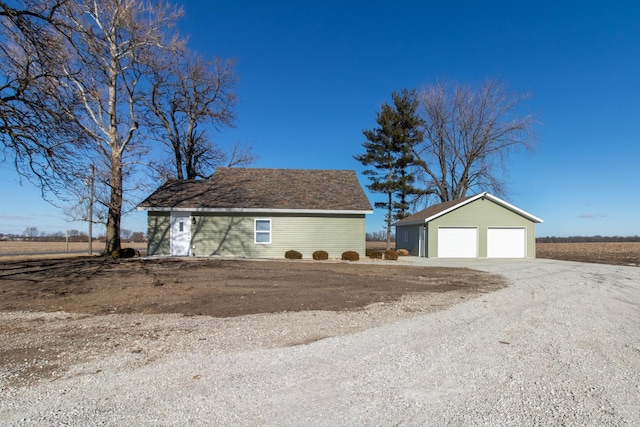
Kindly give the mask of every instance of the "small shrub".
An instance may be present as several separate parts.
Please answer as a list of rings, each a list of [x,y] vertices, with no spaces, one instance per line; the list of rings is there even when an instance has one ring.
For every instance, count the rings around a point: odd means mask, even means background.
[[[373,259],[382,259],[383,255],[384,254],[380,251],[373,250],[369,252],[368,256]]]
[[[122,248],[118,250],[114,250],[111,255],[113,259],[130,258],[132,258],[136,256],[139,256],[139,254],[135,249],[131,248]]]
[[[121,250],[122,254],[122,258],[132,258],[136,256],[138,256],[138,254],[136,250],[132,248],[125,248]]]
[[[396,260],[398,259],[398,255],[396,251],[392,249],[387,249],[384,254],[384,258],[387,260]]]
[[[302,259],[302,254],[299,252],[294,250],[290,250],[286,252],[285,253],[285,258],[288,259]]]
[[[322,250],[318,250],[314,252],[313,252],[312,256],[314,260],[328,260],[328,254],[326,251]]]
[[[351,261],[357,261],[359,260],[359,256],[358,252],[354,251],[347,251],[342,253],[342,260]]]
[[[398,256],[409,256],[409,251],[405,249],[398,249],[396,252]]]

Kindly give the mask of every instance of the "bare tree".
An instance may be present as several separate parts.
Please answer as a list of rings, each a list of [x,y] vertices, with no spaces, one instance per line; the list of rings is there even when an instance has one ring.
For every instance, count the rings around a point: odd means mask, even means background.
[[[152,68],[152,92],[149,100],[155,134],[158,141],[165,145],[171,157],[172,168],[164,167],[165,161],[155,166],[160,176],[183,179],[209,178],[217,165],[226,164],[230,166],[251,163],[256,160],[250,149],[244,149],[236,144],[229,153],[212,141],[212,134],[226,127],[232,126],[234,117],[233,111],[236,101],[234,90],[237,80],[233,68],[235,64],[231,61],[223,61],[217,58],[208,61],[186,50],[180,55],[157,58]]]
[[[26,239],[27,238],[29,240],[35,240],[38,236],[38,231],[37,227],[27,227],[23,233]]]
[[[96,189],[96,200],[105,205],[107,230],[106,249],[108,253],[120,248],[119,226],[123,208],[124,179],[130,171],[127,166],[139,162],[145,148],[137,134],[140,127],[144,78],[152,58],[162,49],[170,50],[181,43],[170,32],[176,18],[182,14],[181,10],[162,1],[144,0],[26,0],[22,2],[8,2],[0,0],[0,135],[4,154],[14,159],[17,171],[25,176],[38,178],[45,195],[45,189],[54,190],[56,196],[73,198],[81,192],[82,183],[88,172],[90,163],[95,163],[103,186]]]
[[[54,190],[57,198],[65,197],[74,204],[79,217],[85,216],[87,201],[96,200],[95,217],[107,226],[105,248],[107,253],[120,248],[120,219],[128,203],[123,193],[136,186],[135,165],[148,165],[149,148],[141,132],[150,116],[148,99],[152,96],[154,58],[172,58],[176,52],[185,52],[183,41],[174,36],[173,25],[183,11],[161,0],[0,0],[0,139],[2,154],[14,161],[18,172],[30,179],[36,177],[44,188]],[[190,68],[170,68],[170,83],[184,83],[180,113],[190,114],[188,103],[205,109],[204,114],[209,120],[196,115],[192,128],[186,127],[193,143],[183,150],[186,177],[206,177],[217,164],[245,164],[254,160],[251,151],[235,145],[229,154],[218,149],[204,130],[208,127],[214,129],[230,125],[234,116],[230,112],[236,98],[232,90],[235,83],[232,63],[210,62],[189,59]],[[95,197],[88,197],[84,182],[88,175],[90,163],[96,166]],[[168,117],[172,120],[182,120],[185,116]],[[200,104],[200,96],[204,96],[205,104]],[[179,64],[175,59],[167,63]]]
[[[145,241],[145,234],[144,232],[136,231],[131,234],[131,240],[136,243],[146,242]]]
[[[0,140],[4,154],[14,162],[18,173],[30,179],[34,178],[40,184],[45,195],[45,189],[57,191],[77,160],[76,153],[85,141],[71,117],[77,101],[73,93],[67,90],[61,82],[66,74],[63,66],[73,53],[73,45],[68,35],[74,32],[66,18],[69,10],[69,0],[51,0],[12,2],[0,1]]]
[[[127,241],[131,239],[133,232],[132,230],[121,228],[120,231],[121,239],[122,239]]]
[[[76,57],[66,67],[69,88],[80,98],[82,109],[75,117],[83,132],[93,144],[89,158],[97,160],[96,167],[105,166],[107,174],[104,182],[108,188],[106,235],[105,249],[108,254],[120,248],[120,223],[123,206],[123,181],[128,155],[135,160],[143,146],[138,134],[141,117],[141,97],[144,91],[143,80],[152,56],[165,54],[160,50],[171,51],[180,41],[166,36],[172,27],[182,10],[162,2],[129,0],[93,0],[75,3],[69,16],[75,28],[74,43],[78,48]]]
[[[505,186],[503,174],[506,170],[506,159],[513,150],[519,148],[530,149],[533,143],[532,127],[533,119],[531,115],[519,116],[517,111],[524,97],[509,93],[504,86],[493,81],[488,81],[477,89],[465,86],[452,86],[441,84],[423,89],[419,95],[424,126],[425,141],[416,148],[415,156],[419,159],[418,166],[419,179],[425,184],[427,192],[437,195],[439,203],[463,197],[471,190],[491,191],[496,194],[504,194]]]

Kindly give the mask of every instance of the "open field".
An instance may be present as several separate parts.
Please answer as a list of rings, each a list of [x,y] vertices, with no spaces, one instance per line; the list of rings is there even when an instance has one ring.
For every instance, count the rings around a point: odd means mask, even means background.
[[[29,254],[30,257],[41,257],[45,254],[49,254],[56,253],[56,257],[65,256],[65,252],[69,252],[68,256],[76,256],[84,250],[88,255],[88,242],[69,242],[68,245],[65,241],[59,242],[16,241],[0,241],[0,261],[5,261],[9,258],[3,258],[10,254]],[[104,249],[104,242],[94,241],[92,245],[92,251],[94,255],[99,255]],[[146,243],[123,243],[122,248],[131,247],[138,250],[146,250]]]
[[[386,242],[384,241],[367,241],[365,246],[369,249],[385,250],[386,248]],[[391,248],[395,248],[395,242],[391,242]]]
[[[28,253],[41,252],[63,252],[69,250],[70,252],[74,252],[88,250],[88,242],[69,242],[68,247],[66,242],[43,242],[21,241],[2,241],[0,244],[0,254]],[[94,252],[98,252],[104,247],[104,243],[100,242],[93,242],[93,248]]]
[[[538,258],[543,258],[605,264],[640,266],[640,242],[583,242],[579,243],[536,243],[536,253]]]

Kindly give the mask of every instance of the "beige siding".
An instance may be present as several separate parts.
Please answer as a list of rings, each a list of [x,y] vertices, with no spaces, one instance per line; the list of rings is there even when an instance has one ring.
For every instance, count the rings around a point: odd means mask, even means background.
[[[192,253],[196,256],[209,256],[213,255],[228,256],[242,256],[252,258],[262,257],[262,246],[253,244],[253,218],[249,217],[238,217],[218,215],[207,215],[193,214],[196,223],[192,228]]]
[[[343,251],[354,250],[365,256],[365,215],[349,215],[321,216],[317,215],[297,216],[259,214],[251,216],[206,214],[193,213],[196,223],[192,228],[192,250],[195,256],[219,255],[224,256],[241,256],[251,258],[282,258],[287,250],[296,250],[302,253],[304,258],[311,258],[314,250],[326,250],[331,258],[340,258]],[[254,221],[256,219],[271,219],[271,244],[255,244],[254,239]]]
[[[479,251],[478,256],[482,258],[487,256],[487,227],[526,227],[527,257],[535,257],[535,223],[524,217],[489,200],[480,198],[440,217],[428,222],[428,257],[438,257],[437,249],[438,227],[454,227],[477,226]]]
[[[288,250],[293,249],[302,253],[304,258],[311,258],[313,252],[317,250],[324,250],[328,252],[330,258],[340,258],[342,253],[349,250],[356,251],[363,257],[365,256],[365,222],[364,215],[344,215],[328,217],[314,216],[273,218],[273,250],[276,256],[282,256]]]
[[[168,212],[148,212],[148,233],[147,253],[149,256],[158,255],[170,255],[170,216]]]

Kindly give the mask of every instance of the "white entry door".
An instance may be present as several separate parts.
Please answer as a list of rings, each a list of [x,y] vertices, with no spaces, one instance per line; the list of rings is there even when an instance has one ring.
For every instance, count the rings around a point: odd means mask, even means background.
[[[189,213],[171,213],[171,226],[170,249],[171,256],[186,256],[190,255],[191,237],[191,219]]]

